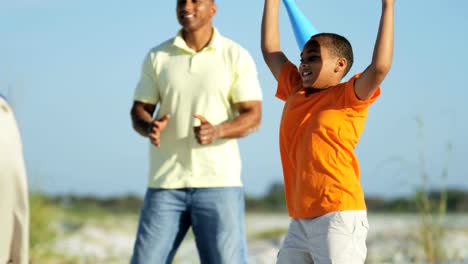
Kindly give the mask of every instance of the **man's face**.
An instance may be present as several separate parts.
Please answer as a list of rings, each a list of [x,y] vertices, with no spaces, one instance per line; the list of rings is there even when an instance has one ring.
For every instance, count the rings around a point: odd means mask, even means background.
[[[216,14],[216,6],[213,0],[177,0],[177,6],[176,10],[178,21],[185,31],[194,31],[199,29],[205,26],[211,26],[212,21],[212,17]]]
[[[299,69],[304,87],[307,87],[319,89],[327,88],[335,84],[333,80],[337,79],[333,76],[338,57],[331,55],[329,49],[323,44],[325,40],[321,38],[314,38],[306,44],[301,55],[301,63]]]

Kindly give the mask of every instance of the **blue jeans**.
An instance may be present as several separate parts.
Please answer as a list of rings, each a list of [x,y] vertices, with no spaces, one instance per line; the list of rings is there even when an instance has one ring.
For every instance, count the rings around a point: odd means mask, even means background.
[[[227,188],[197,188],[175,189],[157,189],[149,188],[146,193],[141,213],[131,264],[168,264],[172,262],[176,252],[191,225],[194,233],[196,245],[200,256],[201,263],[224,264],[242,264],[247,262],[244,221],[244,198],[242,188],[238,187]]]

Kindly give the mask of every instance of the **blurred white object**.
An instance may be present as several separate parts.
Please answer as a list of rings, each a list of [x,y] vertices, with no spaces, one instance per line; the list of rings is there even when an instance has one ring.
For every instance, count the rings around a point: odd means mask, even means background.
[[[28,254],[29,248],[29,209],[27,180],[25,166],[23,156],[21,139],[14,114],[10,106],[2,96],[0,96],[0,263],[6,263],[25,264],[29,262]]]

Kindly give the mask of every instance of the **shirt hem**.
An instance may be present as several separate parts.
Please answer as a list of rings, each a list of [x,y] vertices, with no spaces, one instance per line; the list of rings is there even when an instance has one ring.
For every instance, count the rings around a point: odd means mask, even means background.
[[[194,188],[211,188],[232,187],[243,187],[243,183],[219,183],[201,184],[203,183],[195,184],[170,184],[172,185],[164,184],[151,184],[151,183],[147,185],[150,188],[169,189],[173,189]]]
[[[317,210],[313,210],[313,212],[299,213],[291,213],[289,212],[288,214],[291,218],[302,219],[319,217],[329,213],[338,211],[355,210],[367,210],[366,206],[358,206],[354,207],[338,207],[334,208],[326,209],[321,208]]]

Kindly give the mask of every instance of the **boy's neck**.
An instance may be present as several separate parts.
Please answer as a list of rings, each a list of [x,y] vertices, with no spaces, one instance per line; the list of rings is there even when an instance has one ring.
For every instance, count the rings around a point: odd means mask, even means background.
[[[337,81],[336,80],[332,82],[321,87],[305,86],[303,86],[304,89],[313,90],[315,90],[320,91],[325,90],[340,84],[342,81],[342,79],[341,79]]]

